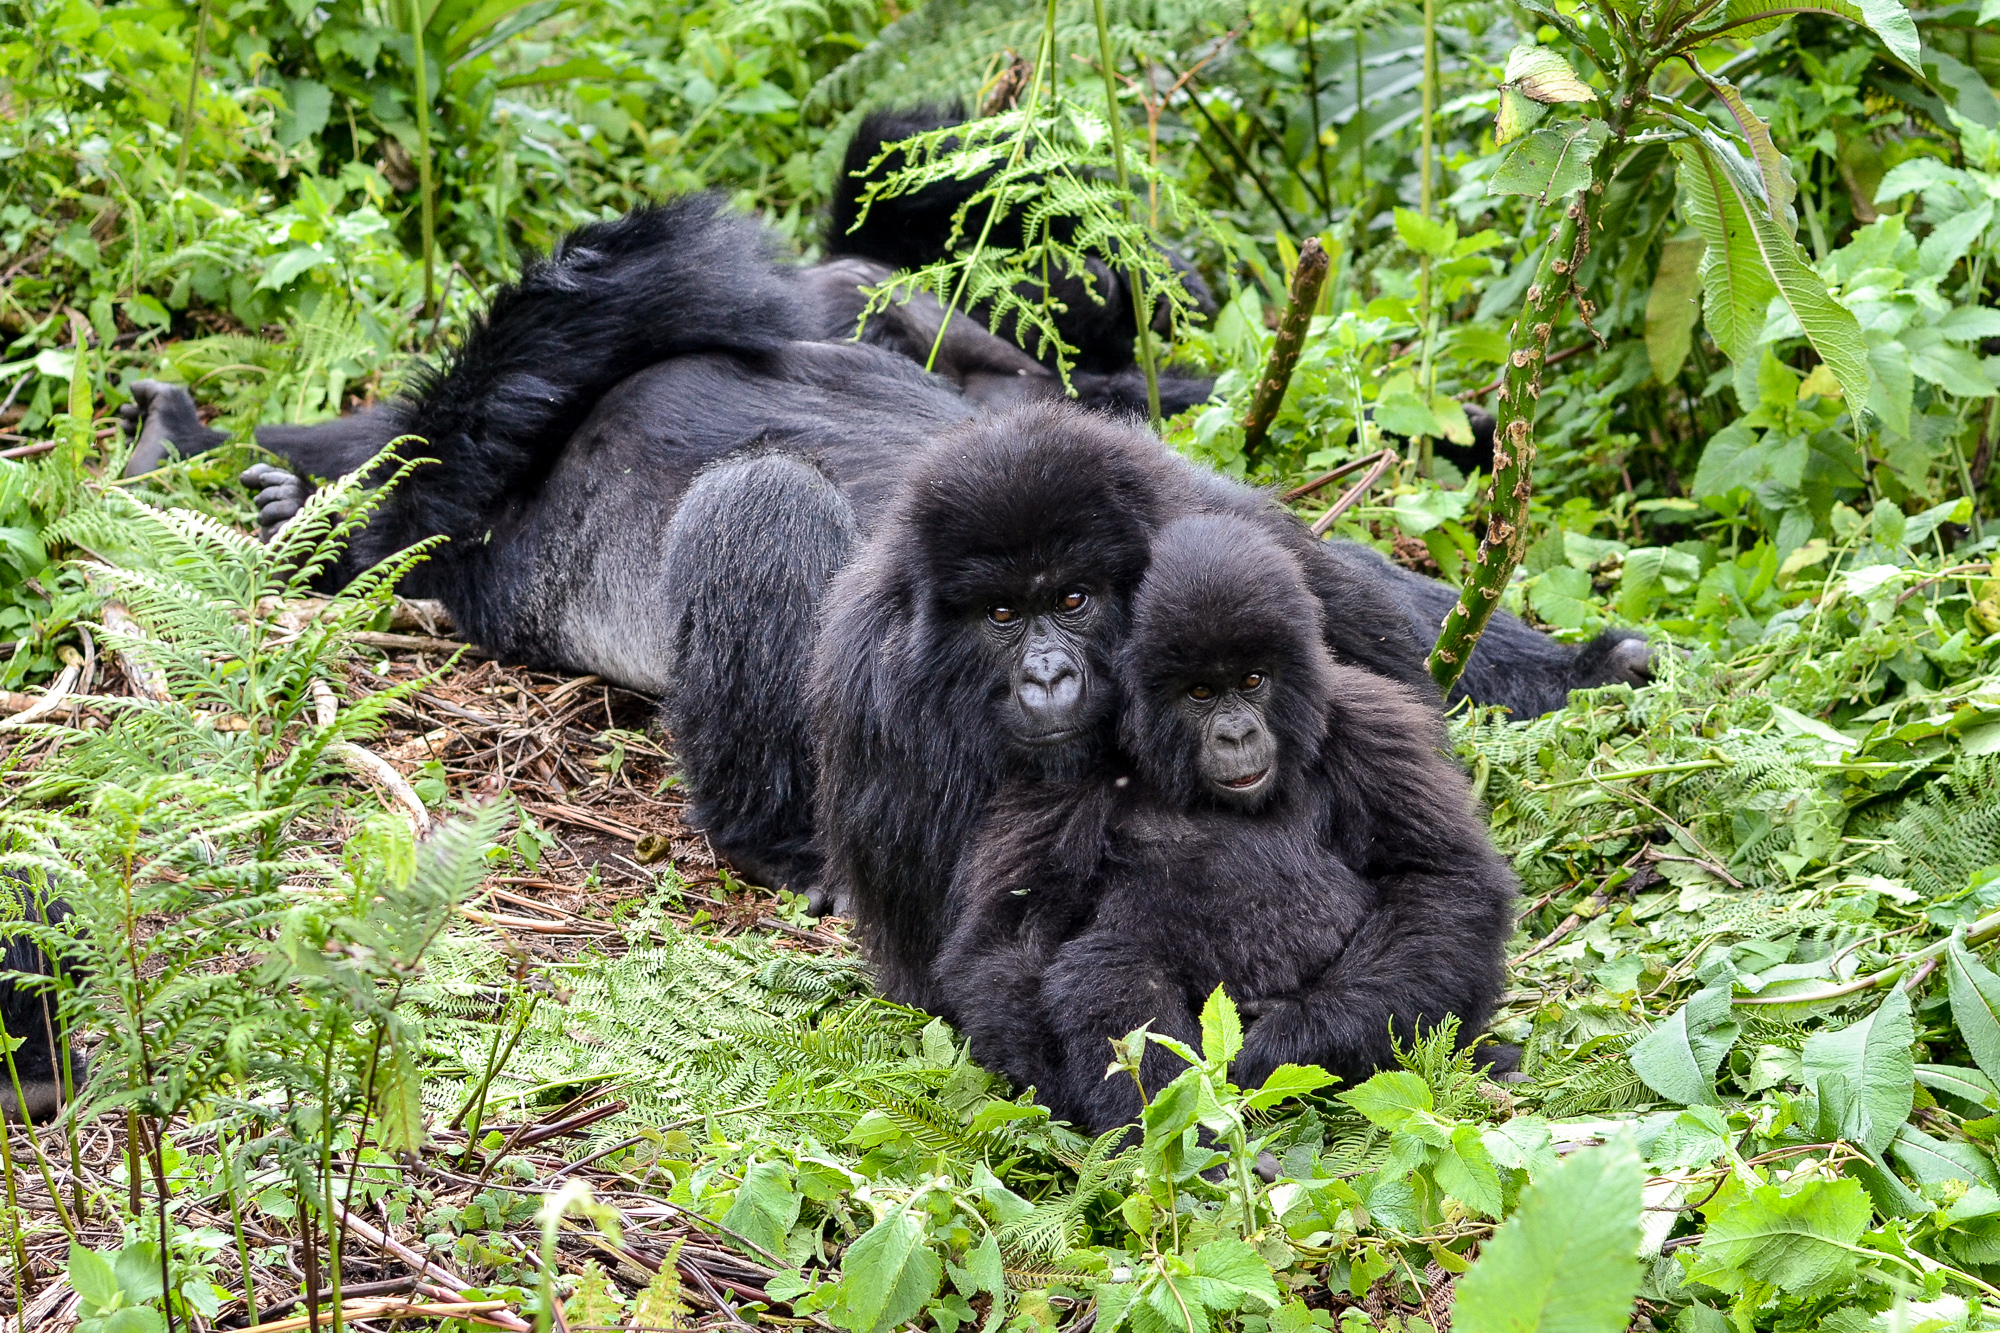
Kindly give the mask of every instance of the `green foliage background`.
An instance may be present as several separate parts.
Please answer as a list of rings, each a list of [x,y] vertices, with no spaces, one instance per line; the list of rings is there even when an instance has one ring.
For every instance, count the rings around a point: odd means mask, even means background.
[[[1597,691],[1538,721],[1460,713],[1454,735],[1528,892],[1500,1037],[1523,1044],[1526,1083],[1490,1084],[1436,1041],[1358,1089],[1283,1070],[1264,1091],[1229,1086],[1234,1011],[1217,1000],[1189,1075],[1153,1100],[1137,1143],[1079,1138],[975,1066],[947,1027],[873,998],[858,967],[664,925],[671,875],[601,958],[533,968],[449,911],[486,867],[511,857],[500,808],[466,811],[435,854],[378,814],[337,858],[311,849],[333,810],[375,808],[336,761],[377,724],[386,696],[319,720],[312,683],[385,605],[386,582],[365,584],[303,639],[258,631],[258,599],[303,591],[294,568],[338,538],[329,506],[280,553],[237,536],[248,426],[327,416],[379,395],[565,227],[683,189],[720,188],[814,255],[840,145],[868,106],[962,98],[1046,38],[1043,8],[984,0],[752,0],[748,3],[16,0],[0,5],[0,445],[59,447],[0,463],[0,685],[42,685],[93,635],[157,660],[173,695],[62,751],[0,807],[9,870],[80,905],[70,927],[19,926],[95,960],[63,1007],[103,1044],[80,1108],[6,1169],[47,1178],[65,1209],[6,1215],[20,1237],[72,1233],[86,1206],[118,1221],[122,1243],[70,1251],[82,1322],[132,1333],[210,1318],[298,1247],[330,1257],[338,1200],[363,1197],[526,1311],[551,1307],[533,1232],[575,1200],[481,1127],[612,1087],[628,1105],[582,1140],[598,1175],[682,1210],[764,1274],[769,1303],[855,1333],[1072,1326],[1088,1308],[1100,1333],[1296,1333],[1454,1319],[1462,1328],[1941,1329],[2000,1327],[2000,987],[1986,953],[2000,920],[2000,580],[1994,574],[2000,147],[1993,4],[1916,12],[1914,62],[1899,63],[1835,13],[1736,29],[1712,60],[1769,130],[1801,254],[1866,339],[1866,398],[1828,371],[1795,321],[1735,311],[1663,144],[1635,144],[1610,177],[1579,282],[1596,309],[1553,330],[1530,544],[1507,603],[1560,636],[1637,624],[1664,643],[1654,686]],[[1607,89],[1592,42],[1672,7],[1438,3],[1437,203],[1425,214],[1418,184],[1422,13],[1413,5],[1118,0],[1105,14],[1138,181],[1129,201],[1108,187],[1093,6],[1055,5],[1056,86],[1032,165],[1184,248],[1224,305],[1161,352],[1220,377],[1216,401],[1167,426],[1177,448],[1230,474],[1289,487],[1403,437],[1462,441],[1463,405],[1496,378],[1555,206],[1512,189],[1495,116],[1574,113],[1507,110],[1509,52],[1535,42]],[[1477,545],[1483,485],[1419,442],[1334,529],[1457,579]],[[118,488],[116,410],[145,375],[189,383],[238,443]],[[1240,424],[1299,245],[1316,235],[1335,262],[1291,390],[1263,448],[1246,455]],[[62,1138],[126,1114],[168,1126],[113,1198],[54,1188]],[[393,1161],[465,1110],[478,1195],[447,1206]],[[638,1291],[598,1274],[571,1283],[572,1323],[684,1320],[672,1281]],[[1670,68],[1651,87],[1693,107],[1716,142],[1756,162],[1755,130]],[[419,181],[427,154],[435,187],[434,289],[427,301]],[[140,961],[120,955],[148,913],[177,920]],[[146,631],[121,642],[97,618],[115,591]],[[227,1234],[183,1220],[196,1207],[257,1222]],[[205,968],[254,951],[226,986]]]

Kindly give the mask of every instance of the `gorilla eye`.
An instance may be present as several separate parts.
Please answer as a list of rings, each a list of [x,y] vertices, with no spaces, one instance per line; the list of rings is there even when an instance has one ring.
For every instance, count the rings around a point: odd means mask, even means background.
[[[1240,683],[1240,688],[1245,692],[1253,692],[1262,686],[1266,678],[1265,673],[1253,671],[1245,674]]]
[[[1204,684],[1197,684],[1190,687],[1188,691],[1189,697],[1198,701],[1208,701],[1214,697],[1215,691],[1211,686]]]
[[[990,607],[987,613],[989,621],[997,625],[1006,625],[1015,622],[1019,617],[1019,613],[1012,608],[1001,606]]]
[[[1080,590],[1071,590],[1063,595],[1060,601],[1060,606],[1063,611],[1072,612],[1080,610],[1087,604],[1089,599],[1087,594]]]

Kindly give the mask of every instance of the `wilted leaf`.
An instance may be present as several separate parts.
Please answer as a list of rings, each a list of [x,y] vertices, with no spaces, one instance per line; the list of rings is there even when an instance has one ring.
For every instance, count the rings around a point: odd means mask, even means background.
[[[1881,1005],[1870,1016],[1839,1030],[1817,1032],[1807,1039],[1802,1052],[1806,1076],[1816,1081],[1829,1074],[1846,1078],[1867,1121],[1861,1142],[1878,1155],[1889,1144],[1913,1107],[1914,1063],[1910,1049],[1914,1040],[1908,996],[1898,987],[1892,987]]]
[[[1958,931],[1949,940],[1947,960],[1949,998],[1953,1018],[1967,1049],[1980,1069],[1990,1080],[2000,1074],[2000,978],[1980,962],[1963,943],[1963,931]]]
[[[1539,46],[1518,45],[1510,51],[1505,76],[1505,84],[1518,88],[1526,97],[1543,104],[1580,102],[1594,100],[1596,92],[1580,79],[1566,60],[1553,49]]]
[[[1644,1082],[1664,1097],[1683,1104],[1718,1104],[1714,1083],[1715,1070],[1734,1042],[1741,1028],[1732,1019],[1729,987],[1717,986],[1702,990],[1631,1049],[1628,1060]]]
[[[1699,235],[1684,235],[1665,242],[1645,311],[1645,338],[1649,361],[1655,377],[1662,384],[1671,384],[1677,376],[1692,346],[1692,331],[1700,313],[1701,263],[1706,244]]]
[[[1540,122],[1547,113],[1545,105],[1528,97],[1517,88],[1502,88],[1500,108],[1496,118],[1495,137],[1497,145],[1504,146],[1519,139]]]

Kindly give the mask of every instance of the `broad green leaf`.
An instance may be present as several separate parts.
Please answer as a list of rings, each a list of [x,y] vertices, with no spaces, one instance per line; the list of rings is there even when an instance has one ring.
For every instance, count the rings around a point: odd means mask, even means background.
[[[1413,392],[1384,392],[1375,405],[1373,419],[1382,430],[1410,438],[1443,436],[1444,428],[1430,405]]]
[[[1882,1004],[1866,1018],[1839,1030],[1817,1032],[1806,1040],[1802,1057],[1807,1078],[1816,1081],[1827,1075],[1840,1075],[1849,1081],[1865,1119],[1861,1141],[1877,1155],[1889,1144],[1912,1109],[1914,1098],[1914,1063],[1910,1049],[1914,1040],[1908,996],[1898,987],[1892,987]]]
[[[1567,61],[1554,50],[1541,46],[1517,45],[1509,53],[1504,83],[1517,88],[1527,97],[1544,104],[1581,102],[1594,100],[1596,92],[1578,77]]]
[[[1965,347],[1939,342],[1930,346],[1911,349],[1909,357],[1910,369],[1916,376],[1949,392],[1964,397],[1989,397],[1995,394],[1994,386],[1986,374],[1981,359]]]
[[[774,1255],[783,1255],[786,1235],[798,1219],[803,1199],[793,1186],[791,1171],[778,1162],[759,1162],[750,1167],[729,1209],[722,1219],[722,1225]]]
[[[1235,1295],[1228,1305],[1206,1300],[1212,1309],[1234,1310],[1247,1304],[1265,1310],[1275,1309],[1281,1299],[1270,1265],[1254,1247],[1236,1237],[1221,1237],[1205,1243],[1194,1254],[1190,1265],[1195,1275],[1229,1289]]]
[[[113,1269],[122,1296],[127,1304],[157,1299],[162,1293],[159,1250],[155,1242],[139,1241],[124,1246],[113,1258]]]
[[[1431,411],[1438,422],[1445,438],[1461,446],[1470,446],[1474,441],[1470,420],[1462,405],[1451,395],[1440,393],[1433,395],[1430,403]]]
[[[276,137],[281,145],[288,148],[295,147],[316,135],[324,128],[330,116],[332,93],[323,83],[309,79],[290,79],[284,81],[284,103],[277,118]]]
[[[1955,932],[1949,941],[1947,959],[1949,997],[1953,1018],[1967,1049],[1982,1072],[1991,1080],[2000,1075],[2000,978],[1982,964],[1965,945],[1962,930]]]
[[[1735,364],[1754,363],[1767,309],[1776,290],[1751,233],[1750,219],[1716,171],[1708,169],[1705,158],[1692,147],[1676,145],[1682,214],[1704,241],[1699,273],[1704,294],[1702,316],[1710,335]]]
[[[1456,223],[1426,218],[1414,210],[1399,207],[1394,210],[1395,227],[1399,237],[1413,253],[1434,258],[1449,258],[1458,240]]]
[[[1339,1095],[1339,1100],[1347,1103],[1371,1122],[1393,1131],[1403,1126],[1414,1114],[1431,1112],[1435,1105],[1430,1087],[1419,1075],[1404,1069],[1379,1072],[1357,1087]]]
[[[1869,347],[1870,388],[1867,405],[1880,421],[1884,430],[1899,437],[1910,433],[1915,380],[1911,371],[1909,352],[1899,343],[1892,341]]]
[[[1960,1067],[1918,1063],[1915,1068],[1916,1081],[1933,1091],[1949,1094],[1991,1111],[2000,1111],[2000,1089],[1981,1071]]]
[[[1733,1044],[1741,1028],[1732,1019],[1729,987],[1717,985],[1699,992],[1631,1049],[1628,1057],[1635,1072],[1650,1087],[1664,1097],[1683,1104],[1718,1105],[1713,1079],[1716,1069]]]
[[[1496,119],[1495,137],[1496,145],[1504,146],[1521,138],[1543,119],[1548,112],[1544,105],[1530,98],[1516,88],[1502,88],[1500,109]]]
[[[914,1317],[937,1292],[943,1275],[942,1262],[926,1245],[922,1220],[900,1205],[862,1235],[844,1254],[842,1265],[846,1326],[854,1333],[865,1333],[892,1328]]]
[[[1503,1210],[1503,1196],[1498,1172],[1477,1126],[1459,1125],[1452,1131],[1449,1143],[1435,1165],[1434,1176],[1445,1193],[1489,1217],[1498,1218]]]
[[[1550,569],[1540,575],[1529,592],[1530,604],[1542,619],[1559,628],[1572,629],[1581,627],[1594,609],[1591,601],[1592,579],[1587,571],[1564,566]]]
[[[1791,207],[1796,191],[1788,163],[1773,141],[1769,127],[1747,103],[1738,89],[1725,79],[1705,77],[1704,82],[1730,112],[1750,148],[1763,186],[1764,202],[1770,216],[1789,236],[1796,232],[1796,218]]]
[[[2000,311],[1989,307],[1960,306],[1951,310],[1933,327],[1938,336],[1955,341],[1976,341],[2000,336]]]
[[[1488,183],[1488,194],[1501,195],[1515,194],[1536,196],[1546,199],[1565,197],[1591,183],[1591,164],[1609,137],[1609,129],[1602,120],[1590,119],[1537,130],[1511,148]]]
[[[1869,1196],[1857,1180],[1810,1180],[1789,1196],[1773,1185],[1759,1187],[1712,1219],[1700,1245],[1689,1276],[1728,1293],[1742,1292],[1750,1282],[1767,1283],[1802,1298],[1837,1290],[1852,1278],[1857,1257],[1847,1247],[1857,1243],[1870,1218]]]
[[[1225,1067],[1241,1051],[1243,1044],[1243,1030],[1238,1009],[1221,985],[1207,998],[1200,1015],[1203,1057],[1212,1064]]]
[[[1906,1122],[1890,1145],[1890,1152],[1921,1186],[1956,1181],[1995,1188],[2000,1187],[2000,1175],[1996,1175],[1992,1157],[1969,1142],[1935,1139]]]
[[[119,1288],[110,1263],[102,1256],[72,1241],[69,1253],[68,1280],[83,1302],[98,1311],[114,1306],[119,1301]]]
[[[1883,44],[1890,55],[1911,73],[1925,78],[1921,62],[1921,41],[1910,13],[1899,0],[1804,0],[1801,4],[1782,0],[1729,0],[1726,23],[1719,30],[1738,36],[1752,36],[1772,29],[1787,16],[1801,12],[1818,12],[1849,20],[1871,31]]]
[[[1994,206],[1990,200],[1938,222],[1919,247],[1919,260],[1924,275],[1943,277],[1968,251],[1993,220]]]
[[[1701,264],[1706,242],[1698,235],[1684,235],[1665,242],[1645,311],[1645,338],[1649,361],[1655,377],[1662,384],[1672,384],[1691,350],[1693,328],[1700,313],[1699,300],[1702,291]]]
[[[1689,209],[1710,250],[1703,266],[1704,284],[1712,298],[1718,291],[1718,270],[1728,270],[1722,287],[1739,286],[1729,297],[1735,303],[1760,288],[1782,300],[1819,356],[1833,370],[1850,402],[1866,402],[1869,382],[1866,346],[1856,317],[1832,298],[1796,243],[1756,202],[1759,191],[1746,162],[1718,136],[1706,136],[1674,144],[1684,198],[1700,201]],[[1741,367],[1763,329],[1764,309],[1732,306],[1728,330],[1718,329],[1711,314],[1709,328]]]
[[[1484,1245],[1480,1258],[1457,1285],[1451,1322],[1455,1333],[1620,1333],[1628,1326],[1642,1271],[1638,1259],[1642,1179],[1637,1150],[1626,1137],[1604,1147],[1578,1152],[1528,1187],[1514,1216]]]
[[[1261,1088],[1245,1100],[1248,1109],[1257,1110],[1265,1109],[1289,1098],[1305,1095],[1335,1081],[1335,1076],[1317,1065],[1303,1066],[1292,1064],[1285,1064],[1277,1067],[1267,1078]]]
[[[164,1319],[158,1310],[145,1306],[127,1306],[115,1311],[100,1327],[97,1333],[165,1333]]]

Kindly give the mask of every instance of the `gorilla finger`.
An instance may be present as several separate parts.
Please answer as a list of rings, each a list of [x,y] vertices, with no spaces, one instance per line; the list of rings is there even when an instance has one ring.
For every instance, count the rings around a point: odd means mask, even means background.
[[[280,500],[261,506],[259,510],[260,525],[267,528],[272,527],[295,516],[302,507],[302,502],[295,498]]]
[[[256,495],[254,503],[261,509],[289,501],[296,505],[304,498],[295,479],[289,478],[268,486]]]

